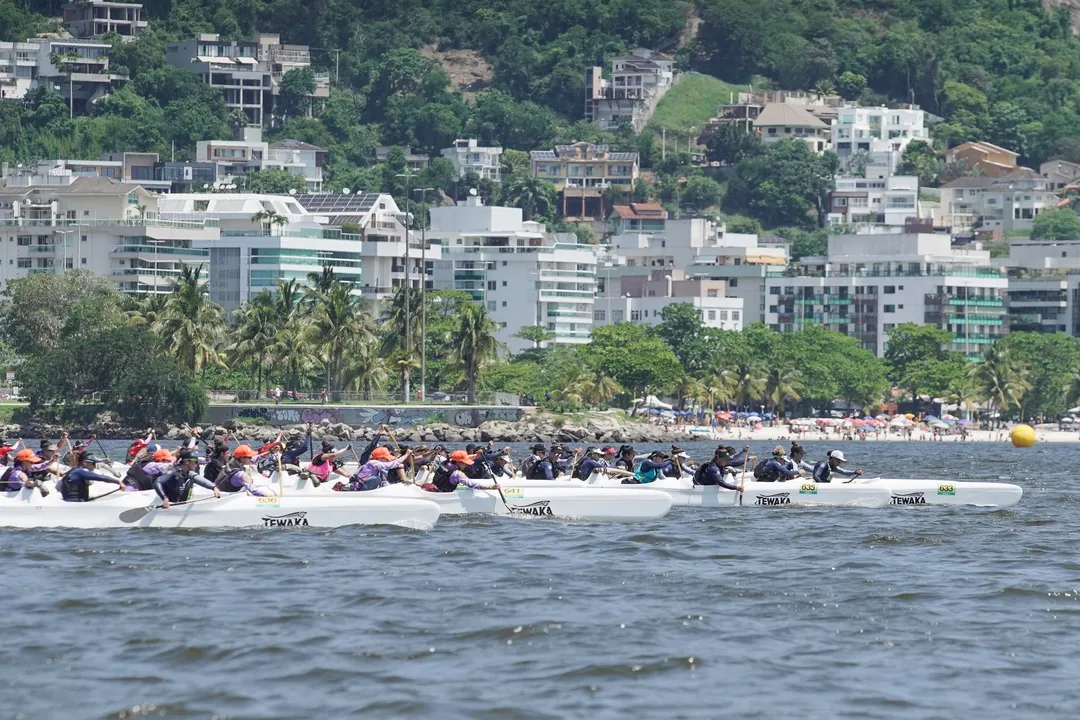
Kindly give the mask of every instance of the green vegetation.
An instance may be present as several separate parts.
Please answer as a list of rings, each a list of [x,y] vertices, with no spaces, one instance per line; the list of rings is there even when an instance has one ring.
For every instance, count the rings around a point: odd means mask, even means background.
[[[668,131],[670,141],[681,135],[684,141],[691,127],[695,128],[694,138],[702,131],[704,124],[715,116],[719,105],[728,102],[742,90],[746,90],[747,86],[731,85],[709,75],[694,73],[686,76],[665,94],[659,103],[649,123],[649,127],[659,135],[662,128]]]

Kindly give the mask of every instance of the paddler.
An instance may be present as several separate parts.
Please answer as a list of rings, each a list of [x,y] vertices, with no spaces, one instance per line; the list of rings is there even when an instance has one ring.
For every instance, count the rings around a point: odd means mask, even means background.
[[[459,485],[475,489],[486,490],[498,489],[498,482],[488,485],[479,480],[468,477],[464,471],[475,461],[463,450],[458,450],[451,453],[449,460],[436,470],[432,482],[424,485],[423,490],[435,492],[454,492]]]
[[[727,447],[720,445],[715,449],[712,459],[701,465],[695,472],[693,481],[694,485],[709,486],[719,486],[730,490],[743,491],[743,486],[736,481],[733,472],[730,479],[725,471],[729,467],[730,455]]]
[[[135,491],[145,491],[153,489],[153,483],[155,478],[171,469],[176,459],[171,452],[151,442],[139,452],[142,452],[130,465],[124,478],[125,485]]]
[[[153,438],[153,433],[151,430],[144,440],[135,439],[127,451],[127,458],[129,463],[134,461],[151,442]]]
[[[631,445],[622,445],[619,451],[619,455],[613,466],[628,472],[633,473],[635,469],[635,463],[636,451]]]
[[[676,465],[665,452],[657,450],[653,452],[639,464],[634,472],[634,477],[622,480],[623,484],[645,484],[653,482],[665,475],[669,469]]]
[[[221,497],[221,493],[215,485],[198,474],[198,456],[194,451],[184,450],[176,459],[176,466],[156,477],[153,482],[153,488],[162,500],[161,508],[168,509],[172,503],[185,501],[193,484],[212,490],[215,497]]]
[[[323,440],[320,452],[312,458],[307,469],[311,476],[315,487],[328,480],[332,474],[348,477],[337,470],[336,460],[346,452],[351,449],[351,445],[337,451],[329,441]]]
[[[688,454],[679,446],[673,445],[671,448],[670,458],[672,459],[672,467],[663,473],[665,477],[678,478],[682,477],[684,471],[694,472],[693,463]]]
[[[500,478],[512,479],[514,476],[514,469],[512,463],[512,459],[508,448],[504,448],[501,454],[495,456],[491,467],[492,475],[496,480]]]
[[[843,476],[856,477],[862,474],[862,470],[847,470],[841,467],[846,460],[841,450],[830,450],[827,454],[826,459],[818,462],[815,466],[813,472],[813,481],[816,483],[830,483],[834,474]]]
[[[309,452],[311,446],[312,430],[312,424],[309,423],[302,443],[295,441],[290,441],[281,456],[281,460],[284,470],[293,473],[301,473],[302,471],[299,465],[301,459],[303,455]]]
[[[216,482],[222,472],[230,461],[231,451],[228,445],[220,441],[216,441],[211,450],[203,471],[203,477],[212,482]]]
[[[573,478],[581,480],[587,480],[592,474],[606,470],[609,466],[601,457],[601,453],[599,448],[589,446],[585,452],[585,458],[577,465],[572,476]]]
[[[233,493],[245,490],[250,494],[256,496],[266,496],[267,494],[254,485],[256,472],[252,464],[257,455],[256,451],[246,443],[237,447],[232,453],[234,459],[232,463],[224,469],[213,486],[216,488],[215,492],[222,492]]]
[[[560,446],[552,444],[546,456],[540,459],[533,467],[528,479],[553,480],[558,476],[559,460],[561,452]]]
[[[25,448],[17,452],[13,466],[0,475],[0,489],[8,492],[19,491],[25,488],[39,488],[43,496],[49,495],[47,489],[41,486],[40,482],[31,478],[30,473],[33,466],[37,463],[43,462],[42,458],[35,454],[31,448]]]
[[[772,453],[772,457],[766,461],[760,471],[755,473],[755,480],[762,482],[779,482],[789,480],[799,475],[801,471],[797,467],[793,468],[789,468],[789,462],[781,446],[776,446]]]
[[[370,455],[370,459],[360,467],[347,483],[341,483],[335,484],[334,489],[340,491],[360,491],[371,490],[397,483],[405,482],[404,467],[411,457],[411,451],[407,451],[400,457],[394,457],[388,448],[380,446],[375,448]]]
[[[788,462],[788,469],[797,469],[812,473],[815,465],[805,460],[805,449],[800,445],[792,441]]]
[[[89,493],[89,485],[93,482],[102,482],[116,485],[122,489],[122,481],[114,476],[97,473],[97,465],[103,462],[84,448],[78,459],[77,466],[62,476],[57,485],[57,489],[64,501],[69,502],[86,502],[90,500]]]

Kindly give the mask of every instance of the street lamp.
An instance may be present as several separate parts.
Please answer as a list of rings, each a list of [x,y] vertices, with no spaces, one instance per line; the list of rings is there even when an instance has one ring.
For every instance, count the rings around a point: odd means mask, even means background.
[[[63,264],[61,268],[61,273],[57,274],[62,274],[66,272],[67,250],[68,243],[67,236],[72,234],[76,231],[70,230],[58,230],[53,232],[55,235],[64,235],[63,242],[64,251],[63,256]]]
[[[406,189],[405,248],[405,284],[404,303],[405,325],[405,346],[406,358],[411,358],[411,323],[410,300],[411,289],[410,256],[410,202],[412,171],[407,163],[405,173],[396,174],[396,177],[405,179]],[[403,384],[403,400],[405,404],[409,403],[411,390],[410,383],[410,372],[406,368]]]
[[[428,221],[426,217],[422,217],[421,229],[422,233],[421,249],[422,255],[421,263],[422,267],[421,302],[421,384],[420,397],[422,401],[426,402],[426,286],[427,279],[426,258],[426,226]],[[421,193],[421,203],[426,211],[426,196],[429,191],[433,192],[437,189],[433,187],[426,187],[413,189]]]

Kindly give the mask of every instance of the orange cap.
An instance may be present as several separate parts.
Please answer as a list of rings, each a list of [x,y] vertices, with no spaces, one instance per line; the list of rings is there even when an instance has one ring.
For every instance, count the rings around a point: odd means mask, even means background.
[[[27,448],[19,451],[16,455],[16,462],[22,462],[26,461],[33,462],[41,462],[43,459],[37,456],[32,449]]]
[[[153,462],[174,462],[176,459],[168,449],[159,449],[153,454]]]
[[[466,465],[470,465],[474,464],[474,460],[463,450],[458,450],[451,453],[450,458],[451,462],[458,463],[462,463]]]
[[[233,456],[236,458],[253,458],[257,455],[256,451],[246,444],[244,444],[237,447],[233,452]]]
[[[388,461],[393,459],[394,457],[389,450],[385,447],[380,446],[375,448],[372,452],[370,457],[375,460],[382,461]]]

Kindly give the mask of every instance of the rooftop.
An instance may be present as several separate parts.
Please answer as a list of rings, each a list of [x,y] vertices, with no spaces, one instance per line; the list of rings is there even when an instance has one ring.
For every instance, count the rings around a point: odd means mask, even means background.
[[[627,205],[615,205],[612,211],[622,219],[666,219],[667,215],[666,211],[662,205],[655,203],[631,203]]]
[[[295,139],[283,139],[269,144],[269,149],[277,149],[300,150],[318,152],[328,152],[327,149]]]
[[[806,110],[794,104],[788,103],[771,103],[764,106],[758,117],[754,122],[755,126],[796,126],[822,128],[827,127],[825,123]]]

